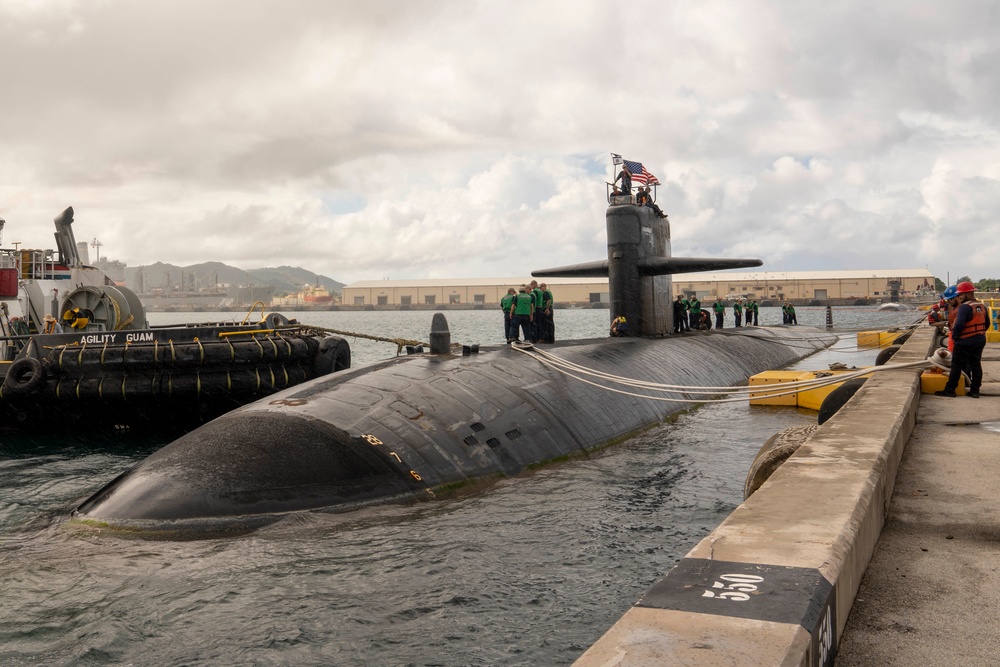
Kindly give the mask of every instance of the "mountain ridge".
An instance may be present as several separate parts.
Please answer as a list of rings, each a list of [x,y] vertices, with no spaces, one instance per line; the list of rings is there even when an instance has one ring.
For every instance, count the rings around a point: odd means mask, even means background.
[[[214,288],[217,284],[249,285],[254,284],[275,286],[277,296],[299,292],[305,285],[320,285],[332,293],[339,293],[345,284],[330,277],[298,267],[287,266],[267,267],[246,270],[219,262],[206,262],[184,266],[158,262],[147,265],[125,267],[125,280],[127,285],[138,291],[154,289],[174,289],[195,291]]]

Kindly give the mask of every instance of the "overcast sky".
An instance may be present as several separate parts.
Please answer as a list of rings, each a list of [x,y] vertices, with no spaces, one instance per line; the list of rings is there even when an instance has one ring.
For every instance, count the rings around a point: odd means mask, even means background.
[[[760,257],[766,270],[928,268],[938,276],[1000,277],[1000,56],[1000,5],[996,2],[763,0],[620,2],[601,0],[460,2],[263,0],[0,0],[0,217],[7,219],[2,246],[53,247],[51,219],[69,204],[75,208],[77,240],[100,239],[103,254],[136,265],[161,261],[185,265],[214,259],[247,269],[292,264],[345,281],[386,278],[526,276],[532,269],[605,258],[605,181],[612,178],[611,151],[642,163],[663,182],[657,202],[670,215],[674,256]]]

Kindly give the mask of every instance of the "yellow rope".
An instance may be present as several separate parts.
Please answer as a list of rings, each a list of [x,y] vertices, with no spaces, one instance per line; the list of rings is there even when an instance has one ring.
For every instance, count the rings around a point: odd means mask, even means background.
[[[392,338],[377,336],[356,332],[345,331],[310,325],[299,325],[301,328],[315,331],[371,340],[382,342],[393,343],[397,345],[397,355],[406,345],[419,346],[425,346],[430,347],[429,343],[418,341],[399,338]]]

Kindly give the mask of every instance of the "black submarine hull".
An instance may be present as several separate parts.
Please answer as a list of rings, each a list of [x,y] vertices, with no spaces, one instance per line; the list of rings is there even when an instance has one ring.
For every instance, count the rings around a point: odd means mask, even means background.
[[[515,475],[531,465],[599,449],[658,423],[691,403],[636,398],[569,378],[526,353],[502,346],[470,356],[412,355],[332,374],[281,392],[227,414],[169,444],[99,491],[75,510],[74,517],[120,528],[160,531],[236,522],[265,523],[287,512],[318,509],[347,510],[372,502],[430,497],[435,490],[491,477]],[[833,334],[797,327],[721,330],[665,339],[628,338],[576,341],[544,347],[547,352],[594,370],[646,381],[691,386],[731,386],[745,384],[751,374],[784,366],[834,342]]]

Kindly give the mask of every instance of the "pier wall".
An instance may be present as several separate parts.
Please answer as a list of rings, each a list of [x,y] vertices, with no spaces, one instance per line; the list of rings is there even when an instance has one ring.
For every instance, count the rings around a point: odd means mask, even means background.
[[[919,370],[905,369],[876,373],[836,415],[824,424],[748,499],[702,541],[573,664],[579,667],[642,665],[832,665],[837,645],[865,570],[881,533],[904,447],[914,427],[920,395]],[[916,362],[927,357],[934,347],[933,327],[919,327],[889,363]]]

